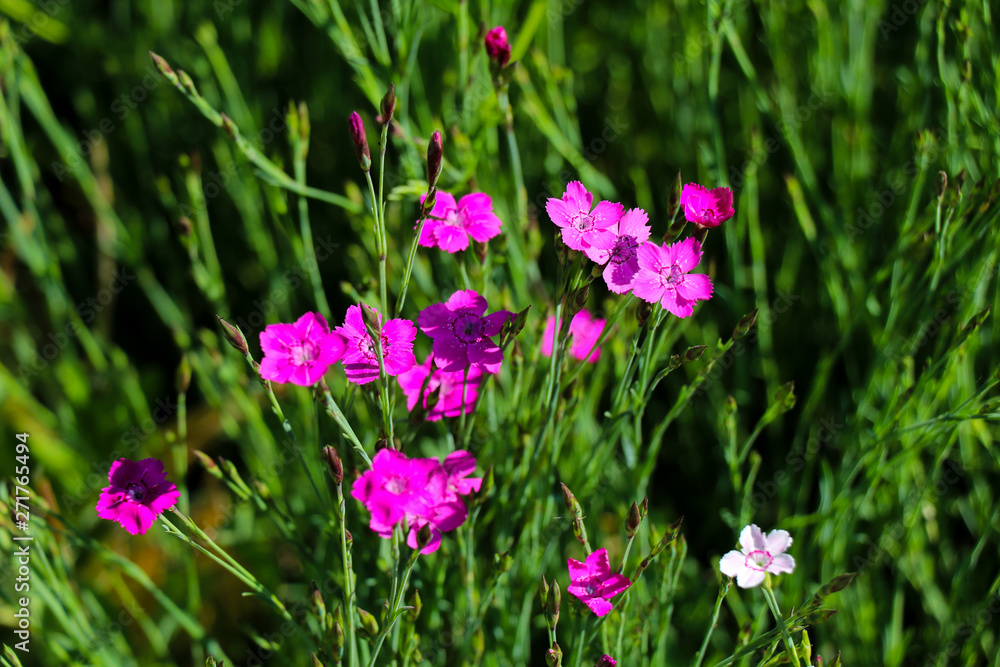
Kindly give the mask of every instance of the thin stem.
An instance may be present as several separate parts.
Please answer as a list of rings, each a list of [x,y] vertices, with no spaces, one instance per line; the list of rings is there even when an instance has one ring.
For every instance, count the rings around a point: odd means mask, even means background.
[[[801,664],[793,641],[787,629],[784,619],[781,614],[775,597],[771,587],[769,574],[765,574],[765,579],[763,587],[764,596],[780,629],[787,647],[787,651],[791,657],[795,667],[800,667]]]
[[[371,177],[370,171],[366,171],[365,174],[372,200],[372,210],[374,222],[373,232],[375,237],[376,252],[378,256],[379,270],[379,280],[381,311],[383,314],[387,314],[386,280],[385,275],[385,269],[386,249],[384,243],[385,237],[382,228],[380,212],[381,207],[380,198],[377,199],[374,184]]]
[[[415,549],[412,553],[408,561],[402,580],[394,593],[392,605],[386,616],[384,626],[379,634],[369,662],[369,667],[374,667],[377,663],[377,658],[386,637],[392,629],[401,614],[403,610],[400,609],[410,575],[419,555],[419,549]]]
[[[716,627],[722,604],[725,597],[732,585],[732,578],[728,578],[725,584],[720,589],[715,605],[711,623],[701,645],[694,667],[700,667],[704,658],[710,639]]]
[[[332,396],[331,392],[325,380],[321,380],[320,385],[324,398],[324,406],[327,412],[340,427],[344,434],[352,444],[355,450],[364,460],[370,469],[372,466],[372,462],[359,439],[336,402]]]
[[[345,511],[345,501],[342,483],[337,485],[337,513],[340,525],[341,551],[345,582],[345,594],[344,598],[346,626],[346,641],[348,648],[348,667],[355,667],[358,663],[355,623],[354,601],[354,578],[347,546]]]
[[[400,290],[394,313],[398,316],[402,311],[406,296],[418,245],[427,217],[422,208],[421,216],[416,228],[414,236],[411,242]],[[436,188],[428,193],[427,198],[433,196]]]

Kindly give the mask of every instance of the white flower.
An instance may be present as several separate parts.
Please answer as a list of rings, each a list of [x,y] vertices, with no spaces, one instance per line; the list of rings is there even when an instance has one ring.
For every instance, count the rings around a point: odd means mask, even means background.
[[[759,527],[753,524],[743,528],[739,539],[742,551],[732,550],[720,559],[719,566],[722,573],[730,577],[736,577],[738,586],[742,588],[750,588],[758,586],[764,581],[766,573],[779,574],[793,572],[795,565],[793,557],[784,553],[794,541],[786,530],[773,530],[766,537]]]

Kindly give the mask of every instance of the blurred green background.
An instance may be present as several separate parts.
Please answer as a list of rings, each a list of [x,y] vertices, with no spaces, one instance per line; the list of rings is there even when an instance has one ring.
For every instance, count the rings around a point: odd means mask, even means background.
[[[662,443],[648,489],[652,518],[661,526],[683,514],[688,554],[669,604],[673,620],[660,660],[688,665],[711,619],[718,557],[732,546],[744,520],[792,531],[798,570],[780,582],[786,608],[838,573],[859,571],[858,580],[837,597],[838,614],[810,634],[826,661],[840,650],[847,665],[1000,665],[998,645],[997,456],[997,208],[1000,144],[996,7],[985,1],[605,2],[585,0],[385,2],[377,3],[322,1],[0,0],[0,280],[0,441],[12,452],[15,432],[32,436],[32,491],[72,524],[40,537],[31,664],[195,664],[208,650],[242,663],[256,636],[275,632],[281,619],[241,596],[239,583],[155,530],[135,540],[91,511],[114,455],[163,457],[195,519],[219,526],[219,541],[284,598],[303,600],[310,575],[301,555],[251,506],[233,508],[231,494],[196,462],[191,449],[229,458],[264,481],[294,514],[308,503],[300,469],[271,469],[282,433],[242,362],[221,340],[215,314],[240,324],[258,358],[257,332],[317,307],[333,322],[375,285],[366,192],[347,134],[347,116],[356,108],[372,130],[381,94],[394,81],[399,104],[386,163],[392,262],[405,257],[423,183],[427,138],[437,129],[445,136],[444,190],[491,194],[511,244],[492,242],[498,307],[534,307],[525,346],[539,338],[557,262],[543,202],[577,177],[600,196],[648,210],[656,234],[663,232],[674,179],[734,188],[737,216],[709,238],[701,270],[712,273],[716,295],[677,331],[675,349],[724,341],[745,312],[761,309],[754,332],[722,355]],[[231,118],[243,138],[289,175],[337,197],[303,199],[283,187],[154,68],[149,50],[188,74],[207,105]],[[540,663],[545,637],[530,617],[493,609],[484,621],[486,664]],[[481,38],[486,28],[505,25],[514,47],[510,94],[525,191],[519,193]],[[636,489],[628,474],[602,485],[570,460],[558,478],[576,477],[593,534],[612,537]],[[428,254],[417,264],[407,317],[459,287],[458,259]],[[732,653],[740,628],[758,616],[759,597],[733,592],[725,604],[705,665]],[[314,420],[309,392],[281,391],[308,442],[334,442],[337,431]],[[646,421],[663,416],[699,370],[697,362],[658,385]],[[286,115],[290,102],[307,104],[311,133],[306,160],[297,160]],[[590,393],[573,451],[586,457],[604,410],[600,391]],[[494,499],[481,558],[503,550],[503,492]],[[11,569],[3,562],[4,642],[12,645]],[[91,645],[122,609],[142,609],[120,634]],[[636,630],[636,645],[665,628],[663,611],[650,606],[647,631]],[[448,600],[438,602],[424,639],[449,627]],[[496,451],[492,422],[480,435],[481,471]],[[725,451],[753,445],[745,470],[735,474]],[[622,363],[608,361],[593,381],[614,387]],[[177,401],[182,354],[194,373],[184,401]],[[629,471],[649,452],[622,436]],[[794,381],[796,406],[782,415],[775,397]],[[590,308],[610,312],[617,302],[596,286]],[[460,648],[438,647],[436,664],[460,664]],[[309,277],[309,246],[316,247],[321,291]],[[529,590],[512,584],[504,600],[520,607]],[[610,339],[607,356],[621,359],[629,338]],[[528,559],[508,576],[537,583]],[[303,239],[301,203],[307,200],[313,240]],[[275,664],[304,664],[305,653],[281,652]],[[545,556],[555,574],[566,555],[556,548]],[[13,454],[0,460],[0,473],[13,472]]]

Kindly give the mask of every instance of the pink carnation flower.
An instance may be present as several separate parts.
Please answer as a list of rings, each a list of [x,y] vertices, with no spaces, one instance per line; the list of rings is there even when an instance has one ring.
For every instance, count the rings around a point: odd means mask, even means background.
[[[734,216],[732,191],[726,187],[718,187],[710,190],[696,183],[689,183],[684,185],[679,202],[684,212],[686,220],[704,227],[715,227],[728,220]]]
[[[121,458],[112,463],[109,473],[109,486],[103,489],[95,508],[100,518],[118,522],[132,535],[145,534],[158,516],[175,505],[181,495],[176,485],[167,480],[163,463],[155,458],[148,458],[137,462]]]
[[[487,373],[499,372],[503,358],[502,352],[492,337],[500,334],[503,323],[514,314],[503,310],[484,316],[487,306],[487,300],[472,290],[459,290],[452,295],[447,302],[434,304],[421,311],[416,321],[423,332],[433,339],[433,354],[436,364],[444,371],[458,371],[467,368],[470,364]]]
[[[569,332],[571,336],[570,355],[577,360],[585,360],[589,363],[595,363],[600,359],[601,347],[594,348],[595,344],[600,337],[606,324],[606,320],[594,318],[587,310],[581,310],[573,318],[570,323]],[[548,318],[542,340],[541,353],[548,358],[552,356],[556,333],[556,321],[554,316]]]
[[[616,234],[616,240],[611,248],[587,248],[584,252],[593,261],[601,265],[606,265],[603,276],[610,291],[619,294],[627,293],[631,289],[633,277],[639,269],[637,255],[638,247],[649,239],[651,232],[646,211],[640,209],[629,209],[610,230]]]
[[[714,288],[708,276],[688,273],[699,263],[702,255],[701,246],[694,238],[688,238],[672,245],[665,244],[661,246],[648,242],[639,247],[637,254],[639,268],[632,281],[633,295],[651,303],[660,302],[663,308],[680,318],[691,316],[695,301],[710,299]]]
[[[742,551],[732,550],[720,559],[719,566],[722,573],[730,577],[736,577],[738,586],[745,588],[756,587],[763,582],[767,573],[777,574],[790,573],[794,570],[795,562],[792,556],[784,553],[793,541],[789,533],[784,530],[772,530],[766,537],[757,525],[748,525],[742,531],[739,538]]]
[[[621,204],[604,201],[599,202],[591,211],[593,196],[579,181],[572,181],[567,186],[562,199],[549,198],[546,205],[546,210],[552,221],[561,228],[563,242],[571,249],[582,251],[592,248],[609,250],[614,247],[617,237],[612,228],[619,222],[624,210]]]
[[[595,666],[596,667],[616,667],[617,661],[609,655],[605,654]]]
[[[379,374],[379,365],[374,342],[365,327],[360,306],[354,305],[348,308],[343,326],[336,327],[336,332],[344,337],[346,346],[342,359],[347,379],[357,384],[365,384],[376,379]],[[413,342],[416,336],[416,329],[408,319],[391,319],[381,327],[381,343],[383,354],[383,361],[387,375],[395,376],[405,372],[412,368],[416,362],[413,352]],[[378,313],[378,320],[381,326],[382,316]]]
[[[461,198],[457,203],[453,195],[446,192],[437,191],[434,206],[424,224],[418,244],[425,247],[437,247],[451,254],[469,248],[469,237],[478,242],[484,243],[499,234],[502,223],[493,212],[491,198],[483,193],[472,193]],[[427,195],[422,195],[420,200],[422,204]]]
[[[417,404],[419,397],[421,406],[426,409],[428,397],[437,391],[437,403],[427,411],[426,421],[437,421],[444,417],[459,417],[463,411],[467,414],[471,413],[478,396],[478,388],[483,376],[482,370],[474,366],[468,369],[450,372],[432,368],[433,356],[429,356],[425,363],[416,365],[408,371],[398,376],[397,381],[407,397],[407,408],[412,411]],[[464,404],[463,401],[463,382],[464,384]],[[422,388],[425,392],[420,396]],[[427,383],[424,390],[425,379]]]
[[[604,616],[612,610],[612,605],[608,600],[627,589],[633,583],[621,573],[611,573],[609,559],[606,549],[601,549],[590,554],[584,562],[567,559],[571,583],[566,590],[578,598],[598,616]]]
[[[480,488],[481,479],[463,479],[474,470],[475,461],[471,454],[460,450],[450,454],[443,465],[435,459],[426,458],[410,459],[400,452],[390,449],[382,449],[373,458],[372,469],[364,472],[352,487],[351,494],[365,505],[371,514],[370,528],[384,538],[390,538],[394,526],[404,520],[409,528],[408,544],[416,549],[416,533],[425,525],[430,525],[432,538],[421,553],[431,553],[440,546],[441,533],[456,529],[467,519],[467,509],[459,497]]]
[[[503,26],[496,26],[486,33],[485,40],[485,48],[490,59],[496,61],[502,68],[508,63],[511,53],[511,47],[508,42],[507,34]]]
[[[262,378],[279,383],[289,382],[302,386],[311,386],[320,380],[330,366],[338,362],[343,354],[345,347],[344,339],[338,334],[331,332],[324,316],[308,311],[293,324],[282,323],[269,325],[260,334],[260,343],[265,356],[259,365]]]

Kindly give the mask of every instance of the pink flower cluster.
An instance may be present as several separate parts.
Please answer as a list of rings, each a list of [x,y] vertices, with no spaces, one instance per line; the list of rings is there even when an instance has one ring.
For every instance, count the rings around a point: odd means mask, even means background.
[[[431,539],[420,552],[426,554],[436,551],[440,546],[441,534],[458,528],[467,518],[468,511],[460,497],[480,490],[482,478],[468,478],[475,471],[475,459],[469,452],[460,450],[447,455],[443,463],[431,458],[410,459],[400,452],[392,449],[383,449],[372,459],[372,469],[364,472],[355,482],[351,491],[352,496],[363,503],[371,514],[370,528],[383,538],[390,538],[394,527],[402,522],[408,531],[407,544],[412,548],[418,548],[417,534],[425,525],[430,527]]]
[[[553,222],[560,228],[563,242],[570,248],[581,252],[595,263],[605,266],[603,276],[609,290],[618,294],[632,293],[647,302],[658,303],[669,312],[679,317],[691,316],[696,301],[709,299],[714,291],[709,276],[689,273],[701,261],[702,251],[699,241],[691,238],[672,244],[658,245],[649,241],[651,234],[647,212],[637,208],[626,211],[621,204],[604,201],[593,204],[593,196],[578,180],[569,183],[561,199],[549,198],[545,208]],[[733,216],[732,193],[728,188],[708,189],[690,182],[682,189],[680,204],[688,221],[705,228],[717,226]]]
[[[270,324],[260,334],[260,342],[264,355],[260,365],[260,373],[264,379],[280,383],[290,382],[302,386],[310,386],[318,382],[331,366],[339,362],[343,364],[348,380],[360,385],[373,381],[380,374],[375,344],[365,327],[360,306],[348,307],[344,323],[332,332],[322,314],[307,312],[293,324]],[[391,319],[383,325],[381,315],[377,313],[385,370],[388,375],[396,376],[409,370],[416,364],[412,349],[417,330],[408,319]]]

